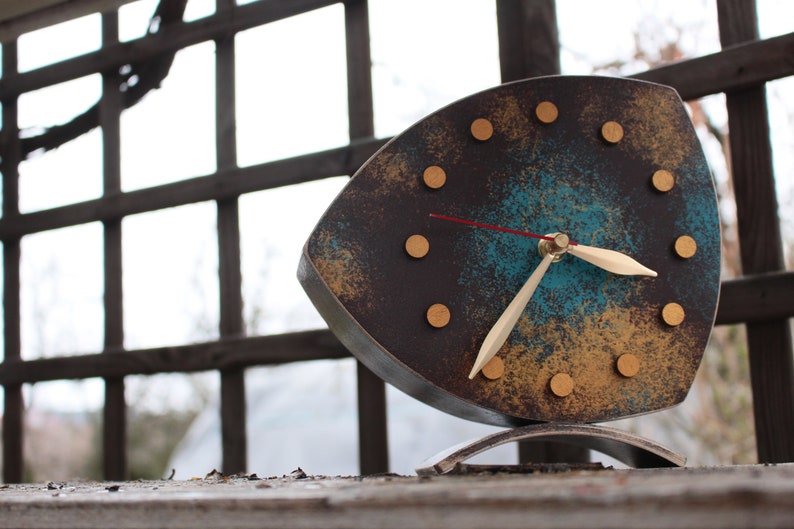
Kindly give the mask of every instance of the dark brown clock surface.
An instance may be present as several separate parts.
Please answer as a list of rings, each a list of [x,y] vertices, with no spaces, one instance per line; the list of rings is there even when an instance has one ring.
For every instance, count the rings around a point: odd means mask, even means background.
[[[693,126],[677,93],[668,87],[616,77],[543,77],[504,85],[461,99],[422,120],[384,146],[354,176],[324,214],[304,247],[298,278],[331,329],[359,360],[388,382],[415,397],[452,414],[488,423],[510,425],[542,421],[605,421],[659,410],[682,402],[692,384],[714,322],[720,279],[720,230],[714,184]],[[657,277],[619,276],[569,255],[552,264],[489,370],[467,378],[483,339],[542,258],[535,238],[430,217],[431,213],[538,234],[564,233],[578,243],[623,252],[659,273]]]

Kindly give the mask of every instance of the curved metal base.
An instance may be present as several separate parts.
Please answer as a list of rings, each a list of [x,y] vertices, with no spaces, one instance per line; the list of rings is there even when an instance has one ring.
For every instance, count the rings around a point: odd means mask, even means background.
[[[681,467],[687,462],[685,457],[653,441],[618,429],[589,424],[573,424],[543,423],[497,432],[478,440],[466,442],[448,449],[426,460],[416,471],[418,475],[439,475],[448,473],[458,464],[480,453],[505,443],[517,441],[558,441],[591,449],[602,453],[635,468]]]

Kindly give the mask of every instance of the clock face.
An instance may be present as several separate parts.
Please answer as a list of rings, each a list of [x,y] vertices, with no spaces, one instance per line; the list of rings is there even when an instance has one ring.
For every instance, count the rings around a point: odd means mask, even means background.
[[[298,278],[334,333],[369,368],[400,389],[451,414],[488,423],[510,425],[539,421],[604,421],[659,410],[681,402],[691,386],[714,322],[720,279],[720,229],[714,185],[698,140],[679,96],[670,88],[645,82],[603,77],[547,77],[507,84],[467,97],[425,118],[386,145],[358,171],[322,217],[305,246]],[[495,357],[470,379],[470,373],[484,339],[543,258],[537,239],[470,223],[544,235],[562,233],[578,244],[621,252],[656,272],[658,276],[617,275],[568,253],[551,264]]]

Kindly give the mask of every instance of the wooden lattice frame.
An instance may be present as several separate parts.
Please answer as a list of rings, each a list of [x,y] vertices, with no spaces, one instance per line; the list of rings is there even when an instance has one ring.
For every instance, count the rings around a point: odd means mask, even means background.
[[[367,0],[265,0],[237,7],[229,0],[218,0],[217,14],[200,20],[175,25],[167,32],[119,44],[116,11],[103,14],[103,45],[100,50],[25,73],[17,73],[15,34],[3,31],[3,73],[0,85],[3,119],[0,147],[4,190],[0,236],[3,246],[5,355],[0,367],[0,384],[4,386],[3,445],[4,482],[23,480],[23,384],[62,379],[101,377],[106,381],[103,435],[104,472],[106,479],[123,479],[127,476],[125,375],[215,370],[221,373],[221,407],[224,472],[246,469],[245,401],[244,370],[250,366],[349,356],[332,335],[324,330],[255,337],[243,336],[238,198],[246,193],[344,174],[351,174],[386,140],[374,138]],[[686,101],[723,91],[727,95],[733,174],[736,196],[744,278],[723,283],[717,324],[747,323],[759,462],[794,461],[794,371],[789,320],[794,314],[794,273],[784,271],[772,165],[764,83],[794,74],[794,34],[758,41],[755,0],[717,0],[723,51],[643,72],[634,77],[674,86]],[[337,3],[345,7],[350,145],[241,169],[236,164],[234,80],[234,34],[243,30]],[[209,200],[217,202],[220,293],[220,339],[206,343],[142,350],[123,350],[121,220],[132,214]],[[152,188],[121,192],[119,118],[123,106],[118,88],[118,67],[131,62],[144,62],[206,40],[216,41],[217,172]],[[104,350],[95,354],[23,361],[20,352],[20,240],[29,234],[91,222],[104,223],[105,314]],[[18,172],[21,154],[17,123],[17,100],[20,94],[94,73],[104,75],[99,117],[103,135],[104,191],[102,198],[28,214],[19,213]],[[502,81],[560,72],[554,0],[496,0]],[[384,385],[361,365],[358,372],[361,470],[363,474],[388,470]]]

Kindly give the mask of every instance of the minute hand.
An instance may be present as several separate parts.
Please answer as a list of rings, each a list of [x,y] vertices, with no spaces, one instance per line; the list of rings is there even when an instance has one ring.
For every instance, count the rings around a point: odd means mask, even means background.
[[[573,255],[603,269],[616,274],[627,275],[641,275],[654,277],[658,276],[656,272],[646,267],[627,255],[616,251],[577,244],[568,247],[568,253]]]
[[[554,254],[550,252],[546,255],[502,314],[486,336],[468,378],[472,380],[488,361],[495,356],[507,338],[520,317],[543,277],[555,258]]]

